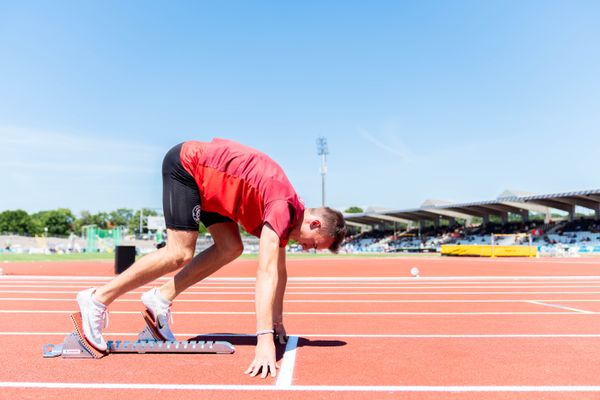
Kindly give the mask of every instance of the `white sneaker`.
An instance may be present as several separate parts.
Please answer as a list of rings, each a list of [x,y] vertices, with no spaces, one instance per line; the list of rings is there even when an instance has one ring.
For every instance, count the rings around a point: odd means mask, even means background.
[[[158,332],[162,335],[164,340],[169,341],[175,341],[175,338],[168,323],[173,321],[170,307],[172,303],[163,297],[156,287],[141,295],[141,300],[151,314],[155,321]]]
[[[102,329],[108,326],[108,315],[106,311],[106,306],[99,302],[94,300],[92,296],[96,288],[92,288],[81,291],[77,295],[77,300],[81,313],[84,336],[93,347],[100,351],[106,351],[107,347],[107,343],[102,336]]]

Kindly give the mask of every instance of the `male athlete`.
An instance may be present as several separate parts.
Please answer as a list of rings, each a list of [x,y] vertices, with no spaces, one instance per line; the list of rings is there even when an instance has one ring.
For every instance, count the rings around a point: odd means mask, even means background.
[[[286,333],[283,324],[283,301],[287,278],[285,255],[285,247],[289,239],[295,240],[305,249],[326,249],[337,252],[346,230],[342,214],[329,208],[305,208],[280,166],[263,153],[232,141],[215,139],[210,142],[187,141],[174,147],[165,155],[162,168],[163,184],[163,205],[168,241],[166,246],[140,259],[124,272],[102,287],[84,290],[77,295],[85,338],[97,349],[105,352],[107,345],[101,334],[107,322],[106,307],[121,295],[168,273],[183,267],[174,277],[161,286],[142,294],[141,300],[156,322],[156,327],[165,340],[175,340],[169,324],[172,300],[184,290],[210,275],[239,256],[243,249],[238,226],[238,222],[250,233],[259,237],[259,252],[255,294],[257,341],[254,359],[245,372],[254,378],[261,371],[261,377],[276,376],[276,361],[274,335],[284,338]],[[200,221],[206,226],[214,241],[213,245],[194,257]]]

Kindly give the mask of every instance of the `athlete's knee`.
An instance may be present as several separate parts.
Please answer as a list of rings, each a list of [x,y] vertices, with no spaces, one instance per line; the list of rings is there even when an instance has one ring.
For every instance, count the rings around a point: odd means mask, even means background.
[[[232,261],[238,258],[242,254],[243,250],[243,243],[239,237],[232,237],[225,240],[223,240],[218,243],[215,243],[220,253],[224,258],[227,262]]]
[[[244,247],[242,242],[239,238],[235,243],[231,245],[229,252],[229,256],[233,259],[236,259],[243,253]]]
[[[168,255],[170,262],[174,264],[178,267],[181,267],[186,264],[190,262],[193,257],[194,253],[194,249],[182,247],[178,247],[169,249],[168,250]]]

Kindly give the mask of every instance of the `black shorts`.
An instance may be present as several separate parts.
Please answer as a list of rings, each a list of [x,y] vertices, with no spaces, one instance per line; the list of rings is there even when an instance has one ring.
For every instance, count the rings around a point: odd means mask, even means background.
[[[167,153],[163,161],[162,169],[163,187],[163,209],[166,225],[169,229],[197,231],[201,221],[207,228],[215,223],[228,222],[234,222],[230,219],[217,213],[207,212],[201,211],[200,196],[199,189],[194,179],[185,169],[181,163],[180,158],[180,154],[183,143],[173,147]]]

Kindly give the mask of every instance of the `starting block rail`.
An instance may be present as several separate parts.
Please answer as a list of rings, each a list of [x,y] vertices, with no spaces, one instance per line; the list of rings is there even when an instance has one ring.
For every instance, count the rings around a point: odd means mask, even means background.
[[[159,334],[147,312],[142,313],[146,326],[140,333],[136,341],[123,341],[119,340],[107,342],[107,350],[103,352],[97,350],[84,338],[80,313],[70,314],[75,330],[65,338],[61,345],[47,344],[43,346],[43,357],[48,358],[58,357],[69,358],[100,358],[113,353],[167,353],[171,354],[178,353],[230,354],[235,352],[235,348],[231,343],[224,341],[170,341],[160,340]]]

